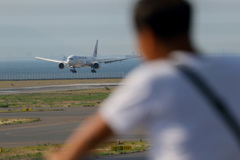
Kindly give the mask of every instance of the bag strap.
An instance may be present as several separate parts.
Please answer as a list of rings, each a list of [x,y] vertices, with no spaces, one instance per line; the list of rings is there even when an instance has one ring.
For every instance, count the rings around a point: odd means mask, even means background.
[[[194,71],[190,68],[186,66],[182,65],[180,65],[176,66],[176,68],[195,85],[202,94],[205,95],[205,96],[212,105],[211,105],[222,118],[233,134],[236,138],[240,146],[240,128],[237,122],[234,118],[230,111],[228,109],[225,103],[223,103],[223,102],[205,82],[201,77],[201,76]]]

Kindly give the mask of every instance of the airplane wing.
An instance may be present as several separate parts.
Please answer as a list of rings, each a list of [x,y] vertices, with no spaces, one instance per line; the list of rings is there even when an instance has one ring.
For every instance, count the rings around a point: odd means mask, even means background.
[[[104,64],[115,62],[126,60],[135,58],[139,58],[137,57],[129,57],[127,58],[118,58],[104,59],[98,59],[97,61],[100,63],[106,63]]]
[[[61,63],[66,63],[68,62],[64,61],[49,59],[40,57],[34,57],[37,59],[48,61],[52,62]]]

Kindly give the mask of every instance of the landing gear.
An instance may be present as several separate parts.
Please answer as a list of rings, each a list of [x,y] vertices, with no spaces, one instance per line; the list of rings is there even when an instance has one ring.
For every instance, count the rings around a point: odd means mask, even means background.
[[[77,73],[76,69],[75,68],[74,66],[72,70],[71,68],[70,71],[73,73]]]
[[[92,73],[96,73],[96,70],[94,69],[91,70]]]

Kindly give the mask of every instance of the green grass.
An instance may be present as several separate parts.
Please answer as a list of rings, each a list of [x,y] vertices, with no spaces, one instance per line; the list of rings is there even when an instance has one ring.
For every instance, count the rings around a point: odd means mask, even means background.
[[[21,119],[0,119],[0,125],[7,125],[16,124],[27,123],[40,121],[40,119],[38,118],[23,118]]]
[[[23,147],[5,148],[3,148],[1,153],[0,154],[0,160],[43,160],[44,158],[44,154],[50,150],[52,149],[56,149],[61,148],[59,147],[63,145],[55,144],[51,144],[53,145],[48,144],[45,144],[41,145],[33,146]]]
[[[126,141],[122,143],[119,145],[124,146],[132,146],[132,149],[130,150],[125,150],[111,151],[111,146],[116,146],[116,142],[108,142],[102,145],[101,148],[99,148],[93,151],[90,156],[91,157],[95,158],[96,157],[100,157],[116,155],[121,154],[125,154],[139,152],[145,151],[150,149],[150,145],[146,142],[140,141]]]
[[[45,107],[82,107],[99,106],[99,105],[104,99],[108,97],[111,92],[112,92],[113,88],[100,88],[96,89],[85,90],[73,91],[65,91],[57,92],[37,93],[27,94],[5,95],[0,95],[0,108],[24,108]]]
[[[3,148],[1,153],[0,154],[0,160],[44,160],[45,155],[51,152],[51,151],[60,149],[63,145],[61,144],[42,144],[44,145],[40,145],[25,147]],[[115,155],[122,154],[131,153],[148,150],[150,147],[148,143],[146,142],[135,142],[131,141],[129,142],[125,142],[120,145],[129,145],[134,146],[132,150],[112,151],[110,149],[112,145],[116,145],[116,142],[107,142],[105,143],[100,147],[94,150],[90,155],[90,157],[102,157]]]

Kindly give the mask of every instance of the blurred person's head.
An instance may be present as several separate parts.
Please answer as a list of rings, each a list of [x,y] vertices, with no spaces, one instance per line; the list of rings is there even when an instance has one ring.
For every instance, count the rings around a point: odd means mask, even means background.
[[[159,58],[163,58],[167,57],[169,52],[176,50],[181,50],[190,51],[190,52],[194,50],[192,46],[190,38],[191,26],[191,22],[192,10],[190,4],[184,0],[140,0],[135,7],[134,14],[134,18],[135,28],[137,32],[138,36],[139,46],[141,50],[145,55],[146,59],[150,60]]]

